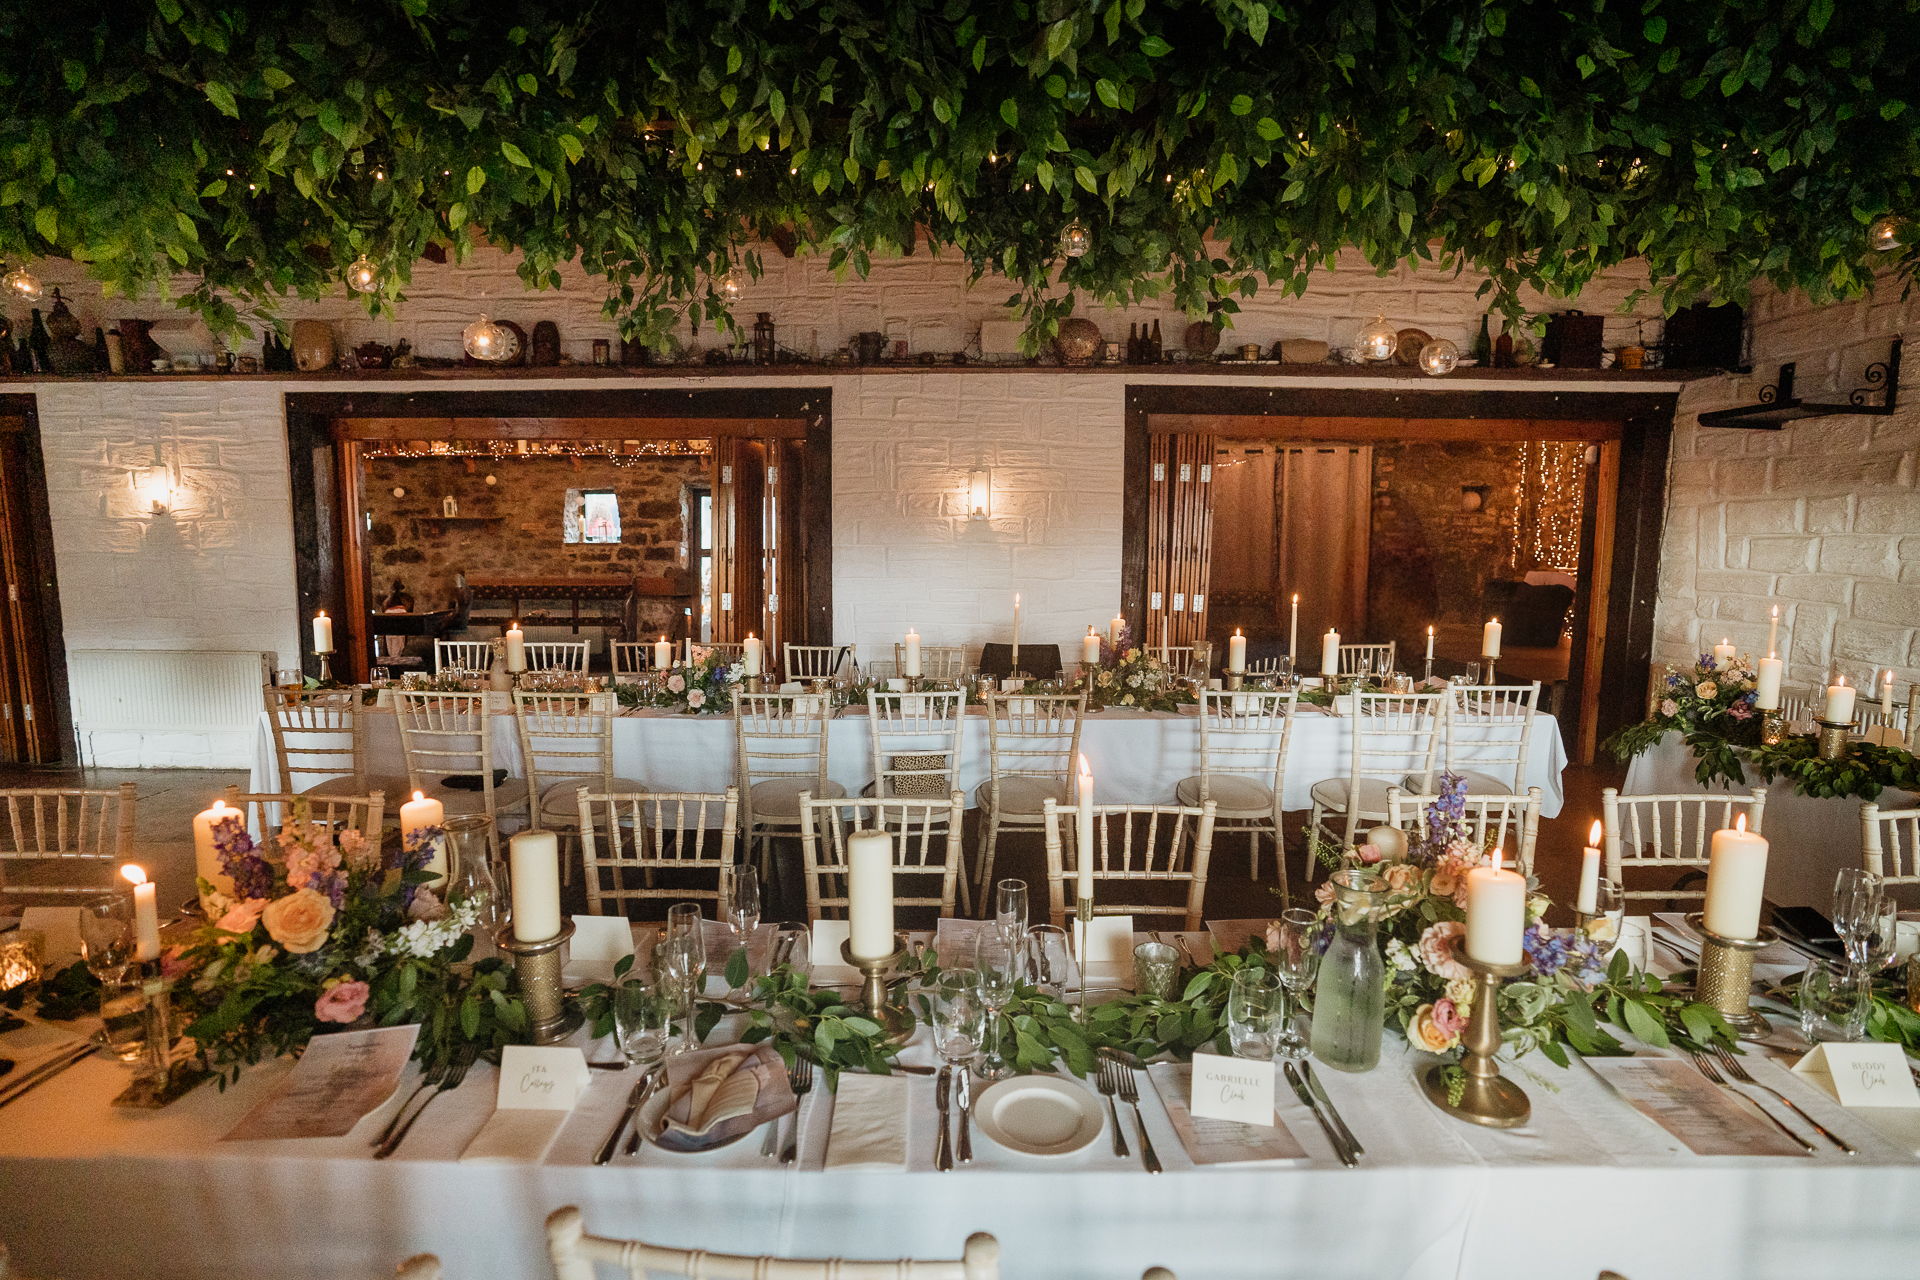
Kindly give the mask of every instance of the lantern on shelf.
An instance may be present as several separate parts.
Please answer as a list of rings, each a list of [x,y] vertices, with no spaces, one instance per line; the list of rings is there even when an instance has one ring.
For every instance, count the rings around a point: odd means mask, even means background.
[[[8,271],[0,280],[0,290],[4,290],[5,296],[18,301],[29,302],[39,301],[43,295],[43,285],[24,265]]]
[[[379,287],[379,278],[377,269],[370,259],[362,252],[348,268],[345,277],[347,283],[352,290],[363,293],[375,293]]]
[[[1908,239],[1908,225],[1905,219],[1893,214],[1888,214],[1877,219],[1869,226],[1867,234],[1869,249],[1878,252],[1894,252],[1904,247]]]
[[[1361,330],[1357,340],[1357,350],[1362,359],[1376,362],[1394,358],[1398,343],[1398,333],[1384,318],[1384,314],[1378,314],[1374,321]]]
[[[737,270],[730,267],[715,282],[720,293],[729,303],[738,301],[742,293],[743,285]]]
[[[463,331],[463,347],[467,354],[477,359],[492,362],[499,362],[509,359],[517,345],[509,331],[491,321],[485,314]]]
[[[753,329],[753,350],[756,363],[771,364],[775,356],[774,327],[770,312],[758,312]]]
[[[1440,339],[1425,344],[1419,352],[1418,361],[1422,371],[1431,376],[1443,376],[1455,370],[1459,360],[1459,352],[1456,344],[1449,340]]]

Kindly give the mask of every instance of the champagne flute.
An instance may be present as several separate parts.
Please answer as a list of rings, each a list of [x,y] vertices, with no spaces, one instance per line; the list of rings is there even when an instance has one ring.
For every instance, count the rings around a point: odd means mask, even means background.
[[[1026,939],[1010,940],[998,929],[979,929],[975,940],[974,955],[977,987],[985,1013],[984,1054],[977,1072],[981,1078],[990,1081],[1008,1078],[1014,1072],[1001,1055],[999,1017],[1024,975]]]
[[[682,1010],[683,1035],[680,1043],[669,1051],[676,1054],[690,1052],[697,1048],[694,1031],[694,993],[699,989],[705,968],[686,934],[668,936],[660,942],[654,956],[655,982],[664,1000],[672,1007]]]
[[[1844,945],[1851,978],[1858,983],[1856,1012],[1849,1025],[1864,1026],[1871,1011],[1871,983],[1868,979],[1873,938],[1878,927],[1885,898],[1881,877],[1858,867],[1845,867],[1836,874],[1832,916],[1833,927]]]
[[[1028,888],[1025,881],[1017,879],[1003,879],[997,883],[995,924],[998,930],[1010,940],[1017,940],[1025,936],[1029,917]]]
[[[1279,920],[1279,948],[1271,958],[1282,988],[1278,1032],[1276,1040],[1277,1052],[1286,1058],[1302,1058],[1308,1055],[1309,1042],[1295,1026],[1291,1009],[1304,992],[1311,987],[1317,974],[1319,954],[1314,944],[1314,936],[1320,925],[1314,912],[1295,908],[1284,911]]]
[[[681,941],[684,945],[687,971],[687,989],[683,999],[687,1022],[687,1048],[693,1048],[692,1026],[695,1000],[704,993],[708,961],[703,920],[698,903],[679,903],[669,908],[666,932],[667,942]]]
[[[724,905],[728,922],[738,938],[739,946],[748,952],[748,975],[752,977],[751,940],[759,922],[761,911],[761,895],[756,868],[748,863],[733,868],[726,901]]]

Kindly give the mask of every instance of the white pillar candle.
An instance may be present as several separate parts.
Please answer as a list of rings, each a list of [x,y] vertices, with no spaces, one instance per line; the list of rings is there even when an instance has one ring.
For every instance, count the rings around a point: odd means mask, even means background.
[[[1526,910],[1526,881],[1497,861],[1493,866],[1474,868],[1467,875],[1466,950],[1471,958],[1486,964],[1517,964],[1521,959]]]
[[[511,673],[519,673],[526,669],[524,642],[524,634],[517,622],[513,622],[505,633],[505,653],[507,670]]]
[[[1292,661],[1294,670],[1297,674],[1299,669],[1297,636],[1298,630],[1299,596],[1296,592],[1292,597],[1288,652],[1288,657]]]
[[[691,648],[692,644],[690,630],[688,634],[683,640],[683,658],[686,663],[691,664],[692,660]]]
[[[511,837],[509,855],[512,903],[512,923],[515,939],[525,942],[545,941],[557,935],[561,928],[560,892],[557,837],[553,831],[535,829],[522,832]]]
[[[1501,647],[1502,626],[1496,618],[1488,621],[1483,629],[1482,657],[1499,658]]]
[[[1082,663],[1089,667],[1097,666],[1100,658],[1100,640],[1093,627],[1090,623],[1083,641]]]
[[[1434,657],[1435,629],[1433,625],[1429,625],[1427,629],[1427,637],[1425,658],[1430,663]]]
[[[1109,624],[1109,645],[1117,654],[1120,648],[1122,636],[1125,628],[1125,621],[1122,615],[1116,614]]]
[[[1244,674],[1246,663],[1246,639],[1237,628],[1235,633],[1229,640],[1228,671],[1233,674]]]
[[[1779,617],[1779,607],[1776,603],[1772,608],[1771,613],[1770,628],[1768,645],[1769,657],[1777,651],[1777,633]]]
[[[315,653],[330,653],[334,651],[332,621],[322,609],[312,621],[313,645]]]
[[[847,840],[848,884],[848,911],[850,926],[850,950],[857,960],[880,960],[895,952],[892,837],[884,831],[863,830],[852,833]]]
[[[922,674],[920,636],[910,627],[904,639],[904,666],[902,675],[908,678],[919,678]]]
[[[743,643],[743,660],[746,676],[761,676],[763,668],[763,643],[751,632]]]
[[[1888,669],[1885,674],[1882,690],[1881,705],[1881,712],[1883,719],[1890,720],[1892,713],[1892,700],[1894,673],[1892,669]]]
[[[1834,685],[1828,686],[1827,695],[1822,718],[1829,723],[1838,724],[1852,723],[1856,690],[1845,685],[1844,676],[1840,676]]]
[[[444,807],[441,801],[425,797],[423,792],[417,790],[412,793],[412,799],[401,806],[399,817],[404,846],[411,832],[423,828],[444,826]],[[425,867],[444,880],[448,872],[446,850],[446,838],[443,834],[435,839],[433,850]]]
[[[1019,668],[1021,595],[1016,593],[1014,599],[1011,656],[1011,670],[1017,673]],[[892,954],[890,950],[883,954]]]
[[[1596,821],[1590,829],[1588,845],[1583,851],[1575,908],[1577,912],[1590,915],[1597,910],[1597,892],[1602,862],[1601,848],[1603,831],[1602,824]]]
[[[192,822],[197,877],[208,882],[220,893],[231,897],[234,893],[233,879],[222,872],[213,831],[214,825],[229,818],[239,818],[239,811],[228,807],[222,800],[216,800],[212,807],[195,816]],[[203,895],[203,910],[207,904]]]
[[[1730,666],[1736,655],[1737,651],[1728,638],[1723,637],[1722,642],[1712,648],[1713,663],[1715,670],[1723,670]]]
[[[654,666],[656,670],[665,670],[672,662],[672,647],[663,634],[654,647]]]
[[[1079,772],[1077,839],[1078,851],[1076,889],[1077,901],[1091,902],[1094,894],[1094,851],[1093,778],[1087,758],[1082,754],[1078,758]]]
[[[1756,707],[1761,710],[1778,710],[1780,705],[1780,696],[1783,674],[1783,663],[1771,654],[1766,658],[1760,659],[1757,665],[1756,692]]]
[[[1340,634],[1335,630],[1330,629],[1323,638],[1321,666],[1324,679],[1330,687],[1338,678],[1339,662]]]
[[[1759,835],[1747,832],[1745,814],[1738,816],[1735,828],[1717,830],[1712,837],[1702,924],[1709,931],[1730,939],[1756,939],[1765,883],[1768,842]]]
[[[148,881],[144,869],[134,864],[125,864],[121,869],[123,877],[133,884],[136,933],[136,959],[143,962],[157,960],[161,951],[157,919],[156,886]]]

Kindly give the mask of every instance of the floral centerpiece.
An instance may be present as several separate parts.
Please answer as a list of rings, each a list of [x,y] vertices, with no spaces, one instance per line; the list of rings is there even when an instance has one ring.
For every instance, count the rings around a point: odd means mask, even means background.
[[[1623,762],[1653,747],[1668,731],[1679,731],[1698,760],[1696,779],[1704,785],[1718,779],[1737,786],[1747,781],[1737,749],[1760,743],[1761,715],[1755,708],[1757,678],[1751,658],[1740,657],[1718,666],[1711,654],[1702,654],[1694,667],[1683,673],[1669,669],[1645,720],[1620,730],[1604,744]]]
[[[1154,651],[1127,644],[1129,637],[1123,633],[1120,647],[1116,649],[1103,637],[1100,645],[1101,663],[1091,670],[1083,670],[1074,678],[1071,689],[1087,689],[1089,709],[1124,707],[1155,711],[1170,711],[1195,702],[1195,695],[1161,661]]]
[[[209,918],[186,942],[163,953],[163,968],[175,982],[175,998],[190,1019],[184,1031],[211,1064],[224,1069],[280,1053],[300,1051],[315,1033],[367,1020],[381,1025],[422,1022],[418,1056],[443,1055],[458,1038],[503,1043],[527,1031],[524,1007],[506,995],[508,973],[496,959],[456,972],[473,947],[470,932],[485,905],[480,896],[442,899],[431,885],[439,878],[427,866],[442,828],[416,828],[389,854],[354,829],[336,831],[312,819],[305,802],[296,802],[283,829],[263,846],[255,843],[237,814],[213,826],[216,855],[235,888],[231,896],[200,880]]]
[[[718,649],[692,646],[690,660],[678,661],[657,676],[652,686],[650,705],[692,715],[731,713],[733,694],[745,678],[744,661],[729,662]]]

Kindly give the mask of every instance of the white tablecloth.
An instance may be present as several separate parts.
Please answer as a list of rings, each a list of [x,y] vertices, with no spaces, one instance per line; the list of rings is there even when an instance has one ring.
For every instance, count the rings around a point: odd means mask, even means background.
[[[1172,803],[1177,782],[1200,772],[1198,721],[1195,715],[1103,712],[1086,718],[1080,743],[1095,775],[1102,802]],[[618,715],[613,723],[614,775],[641,781],[652,791],[719,791],[736,776],[732,717],[643,714]],[[1291,811],[1311,808],[1310,788],[1321,779],[1347,776],[1352,721],[1303,708],[1292,736],[1284,779],[1284,808]],[[856,796],[873,778],[871,734],[866,716],[842,715],[829,722],[828,776]],[[1567,761],[1557,722],[1544,713],[1535,719],[1526,782],[1542,788],[1542,816],[1557,817],[1563,802],[1561,775]],[[976,707],[965,720],[959,781],[971,807],[975,788],[987,780],[989,759],[986,717]],[[405,775],[396,720],[388,709],[369,709],[367,733],[371,772]],[[250,787],[255,793],[281,790],[270,727],[263,711],[258,722]],[[496,715],[492,721],[496,765],[524,777],[512,715]],[[1475,741],[1485,742],[1487,730],[1457,728],[1456,763],[1469,768]],[[388,796],[390,810],[402,799]]]
[[[589,1163],[633,1083],[628,1073],[598,1072],[540,1166],[457,1164],[457,1155],[490,1117],[497,1073],[480,1063],[462,1088],[439,1099],[393,1160],[372,1162],[367,1144],[398,1104],[390,1099],[344,1138],[261,1143],[218,1141],[291,1067],[286,1059],[248,1070],[224,1094],[206,1086],[159,1113],[108,1108],[128,1069],[91,1059],[0,1111],[0,1231],[20,1272],[80,1279],[370,1280],[415,1251],[438,1252],[450,1277],[548,1277],[541,1223],[554,1207],[581,1205],[590,1232],[728,1251],[863,1257],[955,1256],[972,1230],[998,1235],[1008,1278],[1126,1280],[1156,1262],[1189,1277],[1451,1277],[1588,1280],[1605,1266],[1629,1276],[1804,1280],[1811,1276],[1908,1277],[1920,1250],[1920,1162],[1773,1062],[1752,1069],[1861,1150],[1852,1158],[1824,1146],[1812,1158],[1696,1157],[1632,1109],[1579,1060],[1565,1072],[1536,1057],[1511,1070],[1535,1108],[1523,1130],[1481,1130],[1445,1117],[1419,1094],[1416,1073],[1432,1062],[1390,1035],[1381,1066],[1365,1077],[1319,1071],[1341,1112],[1369,1153],[1357,1170],[1342,1169],[1310,1114],[1281,1086],[1277,1112],[1308,1154],[1307,1161],[1194,1169],[1149,1084],[1142,1082],[1143,1114],[1166,1175],[1145,1176],[1137,1158],[1116,1159],[1105,1136],[1078,1154],[1049,1161],[1008,1153],[974,1127],[975,1164],[950,1174],[935,1173],[932,1080],[907,1077],[908,1173],[823,1172],[833,1097],[819,1086],[802,1105],[800,1162],[784,1170],[760,1158],[758,1135],[707,1156],[666,1156],[650,1146],[601,1168]],[[904,1060],[933,1062],[923,1028]]]
[[[1824,912],[1830,910],[1835,874],[1841,867],[1862,865],[1861,801],[1853,798],[1820,798],[1796,794],[1793,781],[1781,779],[1768,786],[1761,830],[1770,843],[1766,887],[1767,898],[1778,905],[1813,906]],[[1621,794],[1675,794],[1725,790],[1720,784],[1705,789],[1695,779],[1696,760],[1677,732],[1669,732],[1660,742],[1631,761]],[[1877,801],[1882,808],[1910,808],[1917,802],[1903,793],[1887,792]],[[1906,906],[1920,906],[1920,896],[1909,886],[1898,889]],[[1750,771],[1751,783],[1735,791],[1749,791],[1758,780]]]

